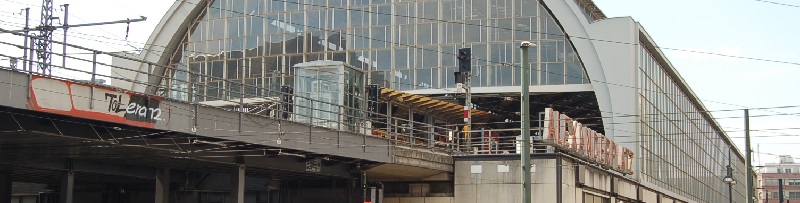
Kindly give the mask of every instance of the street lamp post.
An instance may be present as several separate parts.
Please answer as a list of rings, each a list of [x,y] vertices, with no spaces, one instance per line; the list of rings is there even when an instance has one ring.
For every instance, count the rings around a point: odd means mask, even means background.
[[[733,180],[731,163],[730,154],[730,150],[729,148],[728,157],[728,165],[726,166],[727,172],[727,174],[722,181],[729,185],[729,202],[732,203],[732,185],[736,184],[736,180],[734,178]]]
[[[536,46],[536,44],[527,41],[523,41],[520,46],[521,52],[520,51],[521,63],[521,108],[520,112],[521,120],[520,119],[522,131],[521,133],[522,141],[522,151],[521,155],[523,183],[523,203],[531,203],[531,179],[530,174],[531,169],[530,160],[531,160],[530,153],[530,126],[529,97],[530,67],[528,60],[528,48]]]

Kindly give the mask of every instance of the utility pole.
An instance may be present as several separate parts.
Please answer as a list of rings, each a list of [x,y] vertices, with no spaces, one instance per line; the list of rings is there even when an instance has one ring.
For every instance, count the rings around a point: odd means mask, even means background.
[[[529,108],[530,104],[529,99],[530,65],[528,61],[528,48],[536,45],[527,41],[523,41],[520,46],[521,52],[521,104],[521,110],[520,114],[521,118],[521,128],[522,130],[521,135],[522,139],[521,154],[523,185],[522,191],[523,195],[523,203],[531,203],[531,174],[530,153],[531,148],[530,131],[530,115]]]
[[[66,41],[68,28],[90,26],[113,24],[126,23],[145,21],[147,18],[141,15],[139,19],[130,19],[104,22],[73,25],[68,25],[68,12],[69,4],[62,5],[64,9],[64,18],[63,25],[59,26],[54,26],[52,21],[59,18],[53,16],[53,0],[42,0],[41,24],[34,29],[39,31],[39,35],[36,35],[37,39],[30,37],[27,19],[29,9],[26,9],[26,27],[21,31],[24,31],[26,35],[26,42],[29,37],[34,45],[36,46],[31,48],[31,60],[33,57],[33,50],[35,50],[38,60],[37,64],[42,73],[52,75],[52,43],[52,32],[59,28],[64,29],[62,66],[65,66],[66,56],[66,49],[67,45]],[[32,59],[27,68],[32,69],[33,64]]]
[[[39,37],[44,39],[37,40],[37,54],[39,61],[38,66],[42,73],[47,75],[48,71],[52,74],[51,66],[52,56],[51,58],[52,48],[52,33],[55,29],[52,25],[52,20],[56,18],[53,17],[53,4],[52,0],[43,0],[42,4],[41,17],[41,25],[37,28],[39,31]]]
[[[745,180],[747,192],[747,203],[753,203],[753,193],[754,189],[752,179],[752,164],[751,160],[752,158],[751,151],[750,136],[749,113],[749,109],[744,109],[745,129],[745,144],[746,150],[745,148],[746,156],[746,176]]]
[[[66,4],[62,5],[64,9],[64,20],[63,27],[64,25],[63,32],[63,43],[62,64],[62,68],[66,68],[66,63],[65,65],[66,59],[67,39],[67,32],[69,27],[68,20],[68,12],[69,4]],[[94,81],[90,81],[93,83],[94,83]]]
[[[23,70],[27,71],[27,67],[28,68],[26,60],[28,60],[28,53],[27,46],[28,48],[29,22],[29,16],[30,8],[26,8],[24,9],[23,9],[25,13],[25,21],[24,34],[25,32],[24,41],[24,46],[22,47],[26,47],[23,50]]]

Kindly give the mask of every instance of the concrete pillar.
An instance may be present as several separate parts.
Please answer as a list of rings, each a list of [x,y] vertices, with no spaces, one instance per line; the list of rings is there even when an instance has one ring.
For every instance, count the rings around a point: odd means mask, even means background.
[[[169,183],[170,177],[170,171],[169,167],[164,169],[156,170],[155,183],[155,203],[169,203],[170,181]]]
[[[8,173],[0,173],[0,203],[11,203],[12,185],[11,175]]]
[[[230,197],[231,203],[244,203],[245,181],[245,171],[246,167],[242,164],[238,164],[240,165],[235,166],[231,173],[230,172],[231,182]]]
[[[74,180],[74,171],[68,170],[70,171],[67,171],[63,174],[60,188],[59,197],[59,202],[62,203],[73,203]]]

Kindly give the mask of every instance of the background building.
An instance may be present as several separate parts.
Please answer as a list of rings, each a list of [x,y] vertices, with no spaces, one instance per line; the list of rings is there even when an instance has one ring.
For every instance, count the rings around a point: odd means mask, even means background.
[[[518,42],[525,40],[536,44],[529,57],[533,70],[531,74],[532,112],[541,112],[548,106],[576,119],[633,151],[636,155],[635,172],[630,178],[684,202],[723,202],[729,198],[743,203],[746,195],[744,183],[745,159],[640,24],[629,17],[608,18],[589,0],[502,0],[494,1],[466,0],[399,1],[377,0],[320,0],[292,1],[252,0],[177,0],[148,41],[141,58],[170,68],[154,68],[155,77],[139,73],[129,76],[158,86],[131,85],[122,87],[188,101],[227,100],[236,98],[269,96],[270,91],[243,89],[237,84],[244,83],[279,91],[279,86],[294,84],[294,64],[319,60],[341,61],[365,71],[368,83],[455,102],[459,97],[454,88],[453,73],[457,70],[456,49],[472,47],[473,83],[476,108],[494,112],[499,115],[493,122],[509,122],[505,124],[476,125],[485,128],[513,128],[519,126],[515,98],[520,90],[519,72],[515,65],[519,60]],[[732,161],[734,176],[741,184],[734,185],[734,197],[728,197],[728,185],[724,183],[729,150],[734,151]],[[153,68],[147,64],[131,64],[141,72]]]
[[[779,180],[782,179],[784,200],[791,202],[800,201],[800,163],[795,163],[794,158],[789,155],[781,155],[777,157],[775,162],[771,163],[766,163],[763,167],[758,170],[758,175],[759,195],[762,203],[779,202]]]

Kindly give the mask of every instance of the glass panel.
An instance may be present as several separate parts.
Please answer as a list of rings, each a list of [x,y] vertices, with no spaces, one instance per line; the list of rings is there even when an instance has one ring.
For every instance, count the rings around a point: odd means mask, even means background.
[[[375,17],[372,20],[372,24],[375,25],[383,26],[387,25],[391,25],[392,13],[392,11],[391,6],[387,5],[385,6],[372,7],[375,12],[371,13],[373,14],[371,15]]]
[[[390,75],[388,71],[371,71],[370,74],[370,84],[376,84],[382,87],[389,87],[390,81]]]
[[[403,46],[413,46],[415,42],[414,39],[416,37],[415,26],[413,25],[402,25],[395,28],[397,29],[397,33],[398,39],[397,38],[396,42],[400,43],[396,45]]]
[[[390,41],[391,37],[391,27],[386,26],[388,27],[375,27],[371,28],[372,33],[371,34],[371,40],[372,42],[371,47],[374,48],[382,48],[393,45]]]
[[[404,24],[408,24],[416,22],[416,18],[412,18],[408,16],[413,16],[412,13],[414,12],[415,4],[409,4],[405,3],[403,4],[395,4],[395,11],[396,15],[394,15],[395,19],[395,24],[401,25]]]
[[[266,12],[266,1],[264,0],[247,0],[246,11],[247,14],[258,15],[267,13]]]
[[[347,24],[347,10],[337,9],[329,9],[328,12],[328,24],[329,28],[334,29],[341,29],[346,28]]]
[[[413,90],[415,82],[414,78],[413,69],[404,69],[406,70],[401,70],[395,71],[396,74],[394,79],[395,81],[395,87],[399,90]]]
[[[220,4],[224,1],[218,0],[214,0],[210,6],[208,10],[209,16],[211,18],[222,18],[224,15],[223,11],[225,8]]]
[[[457,53],[456,47],[458,46],[449,45],[445,45],[447,46],[441,46],[441,55],[440,59],[441,63],[441,66],[456,66],[456,55],[457,57],[456,51]]]
[[[387,71],[391,69],[391,62],[392,64],[391,55],[391,50],[387,49],[383,50],[379,50],[374,53],[372,57],[376,59],[377,70],[387,70]]]
[[[469,20],[472,19],[486,19],[487,17],[487,0],[466,0],[465,3],[465,7],[467,18],[465,18]]]
[[[512,38],[513,40],[512,35],[514,28],[513,20],[509,18],[507,19],[502,19],[494,20],[492,24],[490,41],[510,41]]]
[[[417,36],[416,34],[417,43],[415,44],[434,44],[438,43],[438,37],[437,24],[427,23],[429,24],[419,24],[417,27]]]
[[[355,8],[349,9],[350,15],[350,27],[357,27],[368,26],[369,24],[368,25],[369,18],[367,14],[369,12],[369,8],[367,7],[363,7],[359,8]]]
[[[510,0],[490,0],[490,7],[489,7],[492,18],[501,18],[512,17],[511,12],[512,14],[512,1]]]
[[[535,0],[515,0],[514,5],[515,3],[515,16],[537,16],[537,10],[539,9],[526,9],[529,8],[536,8],[538,2]]]
[[[577,84],[588,83],[588,80],[583,76],[585,76],[583,68],[578,58],[576,53],[573,51],[571,47],[568,47],[566,55],[566,66],[567,70],[566,75],[567,84]]]
[[[225,36],[225,30],[226,32],[225,24],[225,20],[221,19],[217,19],[219,20],[213,20],[209,21],[210,39],[211,40],[223,39]]]
[[[496,67],[497,73],[497,86],[510,86],[516,84],[513,82],[519,80],[513,75],[516,70],[515,66],[498,66]]]
[[[485,20],[474,20],[470,21],[466,21],[465,26],[465,30],[469,30],[470,32],[463,33],[465,34],[465,42],[480,42],[485,41],[486,38],[488,34],[487,33],[488,27],[489,27]]]
[[[283,0],[269,0],[269,1],[270,10],[274,13],[287,11],[286,10]]]
[[[307,11],[306,16],[307,14],[307,21],[305,24],[307,28],[308,31],[323,30],[325,30],[325,10],[310,10],[312,11]]]
[[[429,2],[418,2],[419,6],[417,18],[419,23],[430,22],[434,22],[438,20],[439,7],[438,6],[438,1],[431,1]]]
[[[441,9],[442,16],[442,20],[463,20],[464,11],[463,8],[463,0],[441,0],[442,10]]]
[[[239,65],[239,61],[237,60],[227,60],[226,65],[226,79],[238,79],[241,71],[241,67]]]
[[[541,34],[542,39],[563,39],[564,35],[561,29],[555,21],[553,17],[549,15],[549,13],[545,11],[541,11],[543,12],[543,16],[541,24],[542,28],[542,32]]]
[[[325,51],[326,49],[329,45],[324,39],[325,39],[325,32],[323,31],[315,31],[317,32],[313,32],[309,33],[310,38],[308,43],[308,47],[305,49],[309,52],[316,52]]]
[[[455,86],[455,78],[454,73],[458,71],[458,69],[456,68],[445,68],[445,69],[443,72],[441,84],[442,88],[454,88]]]
[[[231,12],[229,14],[229,16],[243,16],[245,13],[245,2],[241,0],[232,0],[227,2],[229,2],[229,7],[227,11],[227,12]]]
[[[394,51],[394,67],[397,68],[407,68],[409,67],[409,63],[408,61],[410,56],[409,55],[409,50],[406,48],[395,48]]]
[[[447,23],[439,23],[444,27],[443,30],[444,35],[443,38],[444,42],[441,43],[459,43],[463,42],[464,34],[462,29],[463,23],[453,22],[449,22]]]

